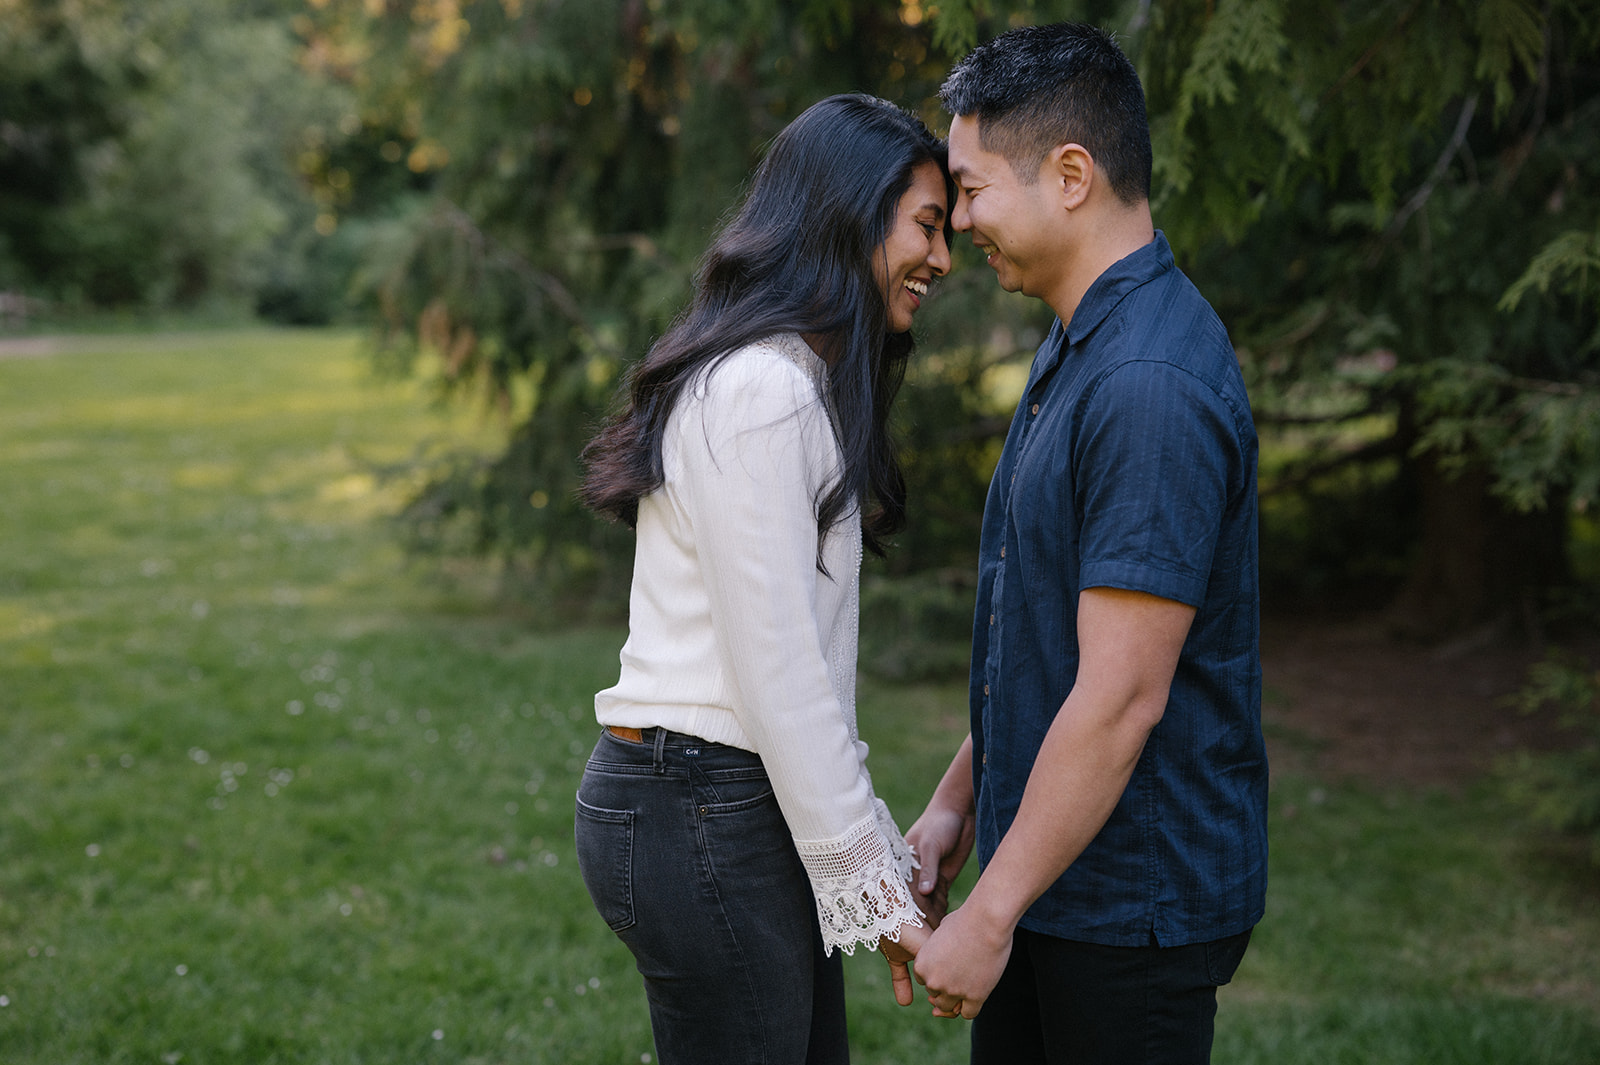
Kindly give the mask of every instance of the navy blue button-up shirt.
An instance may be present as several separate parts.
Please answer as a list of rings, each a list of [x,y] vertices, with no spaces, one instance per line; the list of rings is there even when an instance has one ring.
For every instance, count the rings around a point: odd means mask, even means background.
[[[979,860],[986,864],[1013,820],[1043,738],[1074,683],[1078,664],[1076,605],[1083,588],[1108,587],[1144,592],[1194,606],[1197,612],[1181,653],[1164,716],[1149,738],[1124,794],[1101,832],[1019,923],[1029,929],[1072,940],[1119,946],[1178,945],[1220,938],[1252,928],[1265,910],[1267,768],[1260,721],[1256,436],[1239,366],[1223,325],[1192,283],[1177,269],[1164,234],[1111,267],[1090,287],[1065,330],[1058,321],[1038,351],[988,494],[984,517],[970,692]]]

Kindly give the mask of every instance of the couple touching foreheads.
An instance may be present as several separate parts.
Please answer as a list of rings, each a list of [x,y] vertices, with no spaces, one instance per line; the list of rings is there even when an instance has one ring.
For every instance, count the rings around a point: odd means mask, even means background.
[[[923,985],[936,1017],[970,1019],[974,1063],[1082,1062],[1175,1065],[1209,1060],[1218,986],[1229,981],[1264,907],[1266,765],[1261,734],[1254,427],[1228,334],[1151,222],[1151,143],[1139,77],[1110,35],[1084,24],[1015,29],[981,46],[950,72],[940,96],[953,121],[945,144],[908,112],[871,96],[835,96],[810,107],[774,140],[740,207],[703,257],[692,301],[629,376],[620,408],[585,451],[587,503],[637,529],[629,628],[618,682],[595,698],[602,732],[576,795],[577,854],[595,907],[638,960],[660,1061],[672,1065],[837,1063],[848,1061],[841,954],[863,944],[886,955],[902,1005]],[[1037,352],[990,488],[983,518],[971,672],[971,729],[921,815],[903,835],[873,788],[855,709],[860,560],[904,525],[905,488],[888,427],[918,308],[950,264],[951,231],[971,236],[1004,288],[1043,300],[1059,318]],[[976,846],[982,872],[963,904],[947,913],[948,888]]]

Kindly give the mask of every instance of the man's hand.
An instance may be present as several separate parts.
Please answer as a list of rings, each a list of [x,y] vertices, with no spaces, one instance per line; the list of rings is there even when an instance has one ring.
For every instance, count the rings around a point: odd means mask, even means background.
[[[931,934],[931,928],[926,926],[901,925],[898,943],[886,936],[879,938],[878,949],[888,961],[896,1001],[902,1006],[910,1006],[914,999],[914,987],[909,966]]]
[[[937,1017],[973,1019],[977,1015],[1003,974],[1012,949],[1014,924],[990,919],[970,903],[950,913],[917,954],[915,978],[927,986],[929,1000]]]
[[[905,835],[906,842],[912,847],[920,865],[912,884],[915,901],[927,917],[931,928],[936,928],[948,911],[950,886],[965,864],[975,843],[975,819],[971,813],[937,805],[935,800]]]
[[[972,781],[972,741],[969,735],[964,740],[935,790],[923,814],[904,836],[916,855],[919,868],[912,885],[917,904],[929,918],[930,926],[936,928],[947,911],[949,887],[965,864],[974,846],[976,818]]]
[[[947,915],[917,957],[916,978],[926,984],[936,1016],[975,1017],[1001,977],[1010,954],[1015,926],[1027,909],[1068,868],[1101,829],[1126,788],[1150,733],[1162,718],[1179,656],[1195,611],[1191,606],[1138,592],[1096,587],[1081,592],[1077,617],[1080,657],[1074,685],[1050,726],[1029,774],[1018,811],[963,907]],[[970,804],[939,799],[948,786],[954,789],[960,754],[929,804],[930,810],[970,808]],[[970,772],[971,738],[962,750]]]

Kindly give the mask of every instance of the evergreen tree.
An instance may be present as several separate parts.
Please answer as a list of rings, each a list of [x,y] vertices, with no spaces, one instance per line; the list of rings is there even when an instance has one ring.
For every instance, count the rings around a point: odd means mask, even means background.
[[[1600,477],[1600,18],[1581,0],[938,0],[239,0],[224,7],[197,0],[0,0],[0,286],[96,302],[165,302],[245,291],[281,317],[319,319],[343,297],[341,257],[365,249],[358,278],[379,318],[382,349],[400,366],[427,352],[448,392],[482,397],[514,426],[501,457],[441,468],[411,510],[420,537],[456,537],[515,558],[546,588],[583,596],[623,587],[629,539],[576,507],[576,456],[626,369],[683,304],[695,262],[768,140],[802,108],[833,91],[867,90],[913,107],[941,128],[935,93],[947,67],[977,41],[1024,22],[1076,17],[1114,29],[1145,78],[1156,153],[1154,212],[1185,268],[1219,307],[1241,351],[1265,440],[1263,479],[1268,571],[1316,594],[1365,574],[1396,595],[1394,617],[1426,635],[1521,611],[1567,580],[1571,530],[1591,530]],[[1048,323],[1038,303],[1001,294],[958,240],[957,265],[918,324],[926,339],[901,402],[914,521],[887,565],[893,573],[968,574],[985,482],[1027,359]]]
[[[326,53],[359,56],[350,76],[372,120],[402,131],[406,166],[435,175],[435,195],[384,249],[384,341],[395,351],[436,350],[457,388],[474,382],[519,416],[508,452],[489,469],[459,469],[417,503],[420,517],[469,514],[478,545],[512,548],[552,581],[604,575],[625,544],[580,513],[571,499],[576,451],[626,366],[682,303],[694,260],[768,137],[808,103],[831,91],[862,89],[913,105],[942,125],[932,97],[947,65],[978,40],[1025,21],[1079,17],[1116,29],[1145,78],[1157,155],[1155,214],[1187,268],[1220,307],[1241,348],[1267,434],[1294,443],[1292,460],[1265,466],[1268,514],[1301,513],[1303,562],[1324,551],[1334,572],[1394,574],[1396,556],[1412,560],[1399,602],[1418,631],[1439,632],[1493,615],[1564,579],[1569,514],[1591,508],[1600,474],[1596,363],[1596,62],[1600,21],[1578,0],[1184,0],[1050,5],[962,0],[899,3],[438,0],[321,5],[319,31]],[[891,565],[901,570],[965,566],[1008,385],[1042,327],[1037,309],[999,296],[976,269],[951,278],[922,326],[934,344],[914,372],[906,402],[916,523]],[[1343,530],[1315,501],[1365,486]]]
[[[1600,211],[1600,21],[1588,4],[1526,0],[1305,3],[1240,0],[1216,5],[1154,5],[1136,36],[1158,138],[1158,216],[1202,287],[1215,296],[1241,347],[1263,428],[1296,441],[1300,458],[1263,474],[1270,515],[1274,489],[1326,494],[1339,478],[1368,485],[1356,520],[1330,548],[1347,568],[1373,540],[1398,547],[1408,561],[1390,617],[1405,630],[1428,637],[1510,613],[1531,615],[1546,590],[1566,584],[1570,516],[1590,512],[1600,485],[1600,302],[1590,275]]]
[[[372,5],[349,0],[320,8],[311,51],[345,73],[363,103],[363,124],[395,130],[393,165],[432,175],[432,194],[375,246],[373,282],[382,311],[382,345],[398,361],[428,352],[440,360],[447,389],[480,394],[516,418],[507,451],[487,467],[465,461],[439,474],[411,508],[416,530],[435,539],[464,531],[477,548],[504,550],[545,586],[588,597],[603,584],[625,588],[629,538],[580,509],[573,496],[578,451],[607,405],[628,362],[639,356],[685,302],[695,262],[770,138],[807,105],[834,91],[869,91],[921,108],[937,123],[936,90],[948,57],[934,48],[920,6],[840,1],[647,3],[642,0],[470,0]],[[972,497],[982,475],[973,468],[961,487]],[[956,520],[976,529],[974,504]]]

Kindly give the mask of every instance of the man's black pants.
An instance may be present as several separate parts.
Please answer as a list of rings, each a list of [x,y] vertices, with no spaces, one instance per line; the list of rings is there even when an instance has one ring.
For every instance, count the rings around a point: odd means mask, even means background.
[[[973,1023],[971,1065],[1208,1065],[1214,1030],[1217,987],[1229,983],[1247,948],[1250,931],[1212,942],[1176,947],[1111,947],[1069,941],[1018,928],[1007,970]]]

